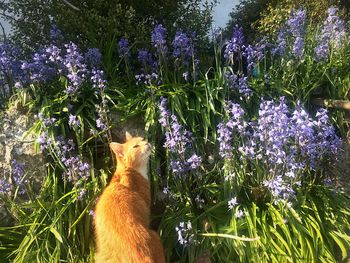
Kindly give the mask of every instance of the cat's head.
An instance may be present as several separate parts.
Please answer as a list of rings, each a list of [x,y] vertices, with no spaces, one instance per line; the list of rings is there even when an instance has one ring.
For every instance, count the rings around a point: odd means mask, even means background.
[[[149,159],[151,152],[151,145],[148,141],[141,137],[135,137],[131,136],[127,131],[126,134],[126,140],[124,144],[113,142],[109,144],[117,159],[117,167],[133,168],[138,171],[147,178],[147,168]]]

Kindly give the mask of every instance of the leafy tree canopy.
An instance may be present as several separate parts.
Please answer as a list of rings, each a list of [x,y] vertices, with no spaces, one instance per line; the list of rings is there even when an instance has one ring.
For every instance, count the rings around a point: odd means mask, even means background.
[[[350,8],[350,1],[346,0],[320,0],[316,1],[312,0],[241,0],[239,4],[234,8],[230,14],[230,19],[226,26],[225,33],[225,37],[231,37],[233,29],[236,24],[241,25],[248,40],[254,39],[260,33],[265,35],[274,34],[279,27],[281,23],[289,17],[291,10],[303,7],[308,11],[308,17],[311,21],[318,22],[326,17],[326,10],[331,6],[338,6],[342,8],[344,15]]]
[[[268,7],[261,13],[261,19],[255,22],[256,27],[259,32],[265,34],[274,34],[279,28],[281,23],[286,20],[290,16],[291,10],[295,10],[300,8],[304,8],[307,12],[307,16],[310,21],[314,23],[318,23],[323,21],[327,15],[326,11],[329,7],[333,6],[337,6],[341,8],[344,16],[348,8],[349,10],[350,4],[348,1],[338,0],[320,0],[316,1],[310,0],[282,0],[274,3],[269,3]]]
[[[83,47],[91,46],[100,47],[110,40],[116,39],[120,37],[128,37],[131,41],[144,42],[149,38],[149,34],[155,23],[162,23],[169,28],[169,35],[174,34],[174,25],[186,31],[196,31],[199,40],[205,38],[212,21],[212,9],[217,1],[203,3],[199,0],[128,0],[82,0],[3,0],[0,4],[1,16],[10,22],[13,28],[12,39],[21,46],[32,49],[50,42],[50,30],[54,24],[64,33],[65,40],[71,40]]]

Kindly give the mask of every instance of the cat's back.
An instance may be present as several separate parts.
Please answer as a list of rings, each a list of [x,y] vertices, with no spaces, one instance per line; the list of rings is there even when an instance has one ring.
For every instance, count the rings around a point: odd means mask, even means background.
[[[102,221],[106,224],[110,223],[115,225],[120,224],[132,223],[134,220],[146,226],[149,224],[148,219],[150,215],[150,197],[147,193],[149,190],[148,182],[146,181],[140,176],[133,171],[124,171],[124,174],[118,174],[118,180],[112,180],[110,184],[105,189],[97,202],[95,211],[96,215],[96,220]],[[130,176],[134,176],[135,178],[130,179]]]
[[[98,246],[98,252],[95,258],[96,263],[110,263],[114,262],[123,263],[134,263],[159,262],[154,258],[162,258],[165,256],[155,256],[161,248],[159,238],[155,232],[148,230],[150,211],[147,192],[149,192],[149,183],[133,171],[125,171],[125,174],[121,174],[115,175],[115,179],[105,188],[96,205],[95,212],[95,229],[98,234],[96,237]],[[131,177],[136,175],[136,179]],[[157,247],[157,251],[153,250]]]

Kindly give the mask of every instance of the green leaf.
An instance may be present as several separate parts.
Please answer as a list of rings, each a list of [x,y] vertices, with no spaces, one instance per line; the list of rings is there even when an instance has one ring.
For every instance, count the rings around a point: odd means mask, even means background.
[[[50,232],[52,232],[56,238],[60,243],[63,243],[63,240],[61,236],[55,228],[51,227],[50,228]]]

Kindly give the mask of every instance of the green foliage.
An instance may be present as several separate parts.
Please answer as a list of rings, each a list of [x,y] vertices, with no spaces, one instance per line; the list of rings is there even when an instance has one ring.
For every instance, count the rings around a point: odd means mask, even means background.
[[[155,147],[150,164],[150,180],[152,187],[152,202],[158,213],[153,213],[152,226],[158,230],[163,242],[168,262],[194,262],[198,256],[208,254],[213,262],[340,262],[350,255],[350,201],[348,196],[334,186],[328,186],[322,179],[330,177],[327,168],[321,165],[313,170],[308,163],[300,171],[301,182],[295,189],[296,196],[291,202],[274,200],[272,192],[265,184],[265,180],[278,176],[277,172],[286,173],[256,159],[249,160],[238,147],[246,143],[243,135],[235,135],[231,141],[234,147],[231,158],[219,157],[217,124],[228,120],[227,100],[238,102],[246,112],[245,122],[257,122],[259,118],[259,104],[262,100],[284,96],[289,99],[288,104],[292,109],[299,99],[307,105],[314,95],[342,99],[349,98],[349,73],[347,67],[350,54],[348,43],[339,50],[331,50],[329,59],[315,61],[314,50],[319,29],[311,25],[307,28],[303,57],[299,59],[293,56],[293,39],[289,34],[286,38],[286,53],[274,56],[265,45],[261,59],[255,59],[251,70],[246,69],[248,62],[242,47],[228,59],[221,61],[226,48],[221,35],[214,42],[213,67],[201,71],[196,64],[196,53],[192,52],[190,61],[182,64],[184,58],[158,53],[153,54],[158,63],[156,68],[157,80],[135,83],[135,75],[140,73],[133,57],[138,41],[130,46],[131,56],[125,55],[117,61],[116,41],[120,35],[113,26],[118,20],[103,20],[103,13],[95,13],[86,12],[89,28],[81,32],[91,32],[91,37],[85,44],[94,43],[91,39],[100,35],[104,51],[103,61],[109,82],[99,82],[101,89],[91,79],[93,70],[80,71],[83,67],[77,63],[58,72],[53,79],[24,83],[24,87],[14,89],[15,94],[9,102],[21,106],[38,115],[30,132],[39,138],[37,148],[42,147],[47,163],[47,173],[39,193],[35,194],[28,185],[27,195],[22,195],[0,194],[3,204],[13,217],[14,226],[0,227],[0,262],[92,262],[94,254],[92,215],[95,200],[106,185],[114,167],[107,145],[111,140],[112,113],[121,113],[121,121],[141,115],[145,123],[145,135]],[[183,150],[197,153],[203,160],[196,170],[185,171],[179,175],[170,166],[172,160],[188,161],[184,152],[176,153],[164,148],[164,133],[167,128],[158,124],[160,97],[167,98],[169,114],[177,117],[177,126],[192,132],[191,146]],[[138,17],[153,15],[153,1],[141,9],[137,0],[131,4],[133,8],[119,9],[125,2],[110,9],[123,16],[127,14]],[[185,15],[179,19],[185,28],[191,18],[209,13],[197,13],[197,6],[184,1],[177,6]],[[228,78],[234,74],[246,78],[253,95],[245,98],[240,91],[241,85],[233,85]],[[82,72],[85,76],[76,93],[67,92],[73,82],[71,77]],[[90,164],[88,175],[78,176],[82,164]],[[73,19],[77,24],[82,17],[77,16],[60,22],[68,26]],[[96,122],[99,116],[107,124],[103,130]],[[105,11],[107,2],[100,2],[94,5]],[[104,36],[103,23],[109,23],[110,31]],[[238,202],[229,209],[228,203],[235,196]],[[64,151],[63,146],[73,142],[76,146]],[[138,31],[130,30],[128,37],[135,38]],[[79,163],[72,168],[67,160]],[[163,4],[173,6],[175,2],[167,1]],[[143,68],[145,74],[156,73]],[[66,12],[73,17],[74,9]],[[86,7],[71,1],[81,9]],[[72,120],[79,121],[79,125],[73,125]],[[184,78],[182,73],[187,73],[190,78]],[[324,157],[322,164],[330,162]],[[174,14],[169,12],[169,22]],[[100,26],[92,27],[92,21]],[[186,6],[189,13],[183,11]]]
[[[106,184],[107,175],[102,172],[99,176],[91,175],[93,179],[83,186],[87,193],[84,199],[79,198],[79,192],[77,188],[71,188],[59,177],[60,171],[49,166],[47,175],[43,184],[39,195],[23,203],[16,204],[5,200],[5,203],[14,205],[8,209],[14,214],[18,214],[15,227],[1,227],[0,230],[5,239],[1,238],[3,249],[0,253],[4,262],[9,259],[13,262],[57,262],[64,260],[71,262],[85,262],[89,259],[90,247],[93,243],[92,214],[89,213],[93,208],[95,200],[99,193],[99,189]]]
[[[310,21],[314,23],[320,23],[324,20],[326,15],[325,10],[332,6],[339,6],[344,9],[342,10],[343,14],[347,14],[349,6],[346,2],[337,0],[329,0],[315,1],[309,0],[305,1],[295,0],[284,0],[282,1],[276,1],[269,4],[266,9],[260,12],[260,19],[254,21],[258,32],[265,35],[265,34],[270,35],[276,33],[282,23],[289,17],[292,10],[298,9],[302,7],[307,10],[307,15]]]
[[[235,25],[241,25],[249,41],[251,41],[255,38],[257,33],[257,29],[255,23],[260,20],[262,12],[268,7],[268,5],[274,2],[279,2],[274,0],[241,0],[238,5],[234,7],[230,14],[229,13],[230,18],[226,26],[224,35],[227,37],[231,37]]]
[[[11,23],[13,29],[12,38],[19,46],[32,50],[50,43],[50,31],[53,25],[55,25],[64,32],[64,37],[63,42],[73,41],[78,44],[81,48],[92,47],[102,48],[105,42],[113,38],[126,37],[132,41],[144,44],[154,23],[160,22],[170,27],[175,24],[183,29],[195,31],[198,35],[199,39],[204,40],[211,24],[212,20],[211,12],[215,2],[202,4],[200,0],[161,1],[157,0],[147,1],[81,1],[74,0],[70,1],[36,0],[37,1],[19,0],[12,0],[2,4],[4,12],[3,17]]]

